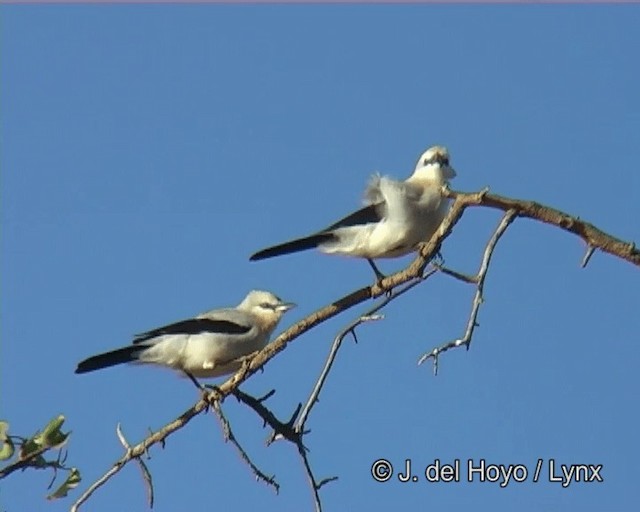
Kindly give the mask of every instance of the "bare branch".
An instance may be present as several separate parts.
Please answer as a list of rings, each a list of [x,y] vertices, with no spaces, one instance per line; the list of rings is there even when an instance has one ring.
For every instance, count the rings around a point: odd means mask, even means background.
[[[356,328],[364,322],[381,319],[374,315],[386,306],[391,302],[422,282],[435,273],[436,269],[432,269],[423,276],[414,280],[398,291],[387,297],[378,304],[357,318],[344,328],[335,338],[331,347],[325,364],[303,409],[294,427],[296,432],[303,432],[307,420],[312,408],[319,400],[320,393],[328,376],[344,338],[349,334],[353,335],[355,341],[357,342]]]
[[[450,349],[464,345],[469,349],[473,334],[475,329],[478,325],[477,318],[480,306],[483,301],[483,292],[485,279],[491,260],[493,253],[498,242],[508,227],[513,221],[517,214],[515,210],[508,210],[505,214],[488,242],[484,252],[480,267],[476,276],[470,278],[461,274],[455,273],[458,276],[462,276],[462,281],[476,283],[476,291],[473,299],[471,311],[465,332],[462,338],[455,339],[422,355],[418,361],[418,365],[420,365],[429,359],[434,359],[434,374],[437,375],[439,358],[440,354]]]
[[[148,500],[149,508],[153,508],[154,500],[154,492],[152,478],[151,474],[148,468],[140,456],[135,459],[140,468],[147,491]],[[121,429],[121,425],[119,422],[116,427],[116,432],[119,440],[125,449],[128,451],[131,449],[130,445],[126,439]]]
[[[298,450],[303,462],[305,468],[305,472],[314,496],[315,512],[322,512],[322,504],[319,493],[320,488],[326,483],[337,480],[337,476],[326,478],[318,483],[314,475],[305,450],[301,445],[298,445]]]
[[[303,443],[303,436],[307,433],[294,429],[294,423],[300,412],[301,404],[297,406],[290,419],[285,423],[277,419],[275,415],[263,404],[264,399],[257,399],[237,389],[233,393],[237,399],[251,408],[261,417],[265,426],[268,425],[274,430],[267,443],[268,445],[276,439],[285,439],[295,445],[302,460],[308,480],[313,492],[314,498],[315,508],[318,512],[322,510],[322,503],[318,492],[321,487],[327,483],[335,480],[339,477],[330,477],[317,482],[310,465],[308,458],[307,449]],[[265,397],[269,397],[274,393],[270,392]]]
[[[232,393],[238,400],[251,408],[263,419],[263,426],[269,425],[273,430],[273,434],[270,439],[269,444],[278,438],[284,438],[295,444],[299,443],[301,438],[293,428],[293,423],[299,412],[301,404],[297,406],[290,420],[286,423],[279,420],[272,411],[267,408],[263,403],[268,398],[272,396],[274,392],[270,392],[259,400],[254,397],[245,393],[238,389],[234,389]]]
[[[640,252],[633,242],[625,242],[606,233],[589,223],[561,211],[533,201],[514,199],[487,193],[464,193],[445,189],[444,196],[456,199],[453,205],[458,204],[463,208],[471,206],[485,206],[505,211],[514,210],[518,217],[530,218],[559,228],[572,233],[583,239],[587,245],[625,260],[640,267]]]
[[[466,283],[475,284],[477,283],[477,275],[469,275],[461,273],[438,264],[432,263],[434,267],[435,267],[440,271],[445,274],[455,278]]]
[[[250,468],[257,480],[261,480],[273,487],[277,495],[279,492],[280,487],[275,479],[275,475],[271,476],[268,476],[259,469],[252,461],[247,453],[239,443],[236,438],[231,429],[230,423],[223,412],[219,401],[216,401],[211,405],[221,424],[225,441],[225,442],[230,441],[237,449],[242,459]]]
[[[78,498],[71,508],[71,512],[76,512],[81,505],[99,488],[122,469],[125,465],[133,459],[142,455],[147,452],[148,448],[158,443],[164,443],[165,438],[186,425],[194,417],[199,414],[208,407],[208,403],[204,400],[199,400],[195,405],[186,411],[176,419],[166,425],[157,432],[151,434],[138,444],[128,449],[126,453],[104,474],[100,478],[90,485],[88,489]]]

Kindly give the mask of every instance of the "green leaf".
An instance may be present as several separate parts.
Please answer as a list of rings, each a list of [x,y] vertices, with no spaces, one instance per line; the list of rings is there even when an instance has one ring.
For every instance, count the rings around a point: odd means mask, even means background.
[[[11,458],[15,452],[15,448],[12,441],[7,435],[9,427],[8,423],[4,421],[0,421],[0,460],[6,460]]]
[[[78,486],[81,480],[81,476],[79,470],[76,468],[72,468],[66,480],[51,494],[47,496],[47,500],[52,500],[62,498],[67,496],[68,492]]]
[[[59,449],[65,444],[70,434],[61,432],[60,429],[65,420],[64,416],[59,415],[48,423],[42,432],[38,432],[32,437],[23,442],[20,451],[19,458],[23,460],[42,448],[48,449],[53,448]]]
[[[61,448],[67,440],[69,433],[62,433],[60,429],[66,418],[62,415],[60,415],[49,422],[40,436],[42,442],[41,444],[49,448]]]

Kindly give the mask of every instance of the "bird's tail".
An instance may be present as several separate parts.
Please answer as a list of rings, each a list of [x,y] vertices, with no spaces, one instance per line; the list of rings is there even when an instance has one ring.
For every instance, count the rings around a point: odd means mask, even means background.
[[[322,243],[333,239],[334,235],[331,233],[319,233],[310,236],[294,240],[281,244],[267,248],[257,252],[250,257],[250,261],[256,261],[282,255],[293,253],[315,248]]]
[[[116,365],[134,361],[138,359],[137,356],[145,347],[137,345],[133,345],[93,356],[80,362],[76,368],[75,373],[78,374],[89,372]]]

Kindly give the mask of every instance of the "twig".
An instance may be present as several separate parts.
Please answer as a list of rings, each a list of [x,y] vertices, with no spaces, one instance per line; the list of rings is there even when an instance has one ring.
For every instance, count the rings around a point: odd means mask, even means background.
[[[469,349],[475,328],[478,326],[477,319],[480,306],[483,301],[483,292],[485,279],[491,260],[493,253],[498,242],[508,227],[513,221],[518,213],[514,210],[509,210],[504,215],[495,231],[488,242],[483,254],[483,256],[479,270],[476,276],[470,277],[459,274],[463,276],[462,280],[466,282],[471,282],[476,284],[476,291],[473,299],[471,311],[465,332],[462,338],[455,339],[422,355],[418,361],[418,365],[420,365],[429,359],[434,359],[434,374],[437,375],[438,369],[439,355],[447,350],[464,345]]]
[[[435,267],[441,272],[445,274],[455,278],[466,283],[472,284],[476,284],[478,279],[477,280],[477,275],[469,275],[461,273],[438,264],[432,263],[434,267]]]
[[[230,441],[236,448],[242,459],[250,468],[257,480],[261,480],[273,487],[277,495],[279,492],[280,486],[275,479],[275,475],[271,476],[268,476],[259,469],[252,461],[247,453],[239,443],[236,438],[231,429],[230,423],[224,414],[221,407],[220,402],[216,400],[212,405],[212,407],[218,418],[221,424],[222,429],[225,442]]]
[[[238,389],[234,389],[232,393],[238,400],[253,409],[263,420],[263,426],[269,425],[273,430],[273,434],[267,444],[270,444],[279,437],[284,438],[295,444],[301,441],[301,437],[293,428],[293,423],[299,412],[301,404],[298,405],[289,421],[285,423],[279,420],[272,411],[265,406],[263,402],[274,394],[275,389],[259,399],[245,393]]]
[[[309,483],[313,493],[316,512],[322,512],[322,503],[319,492],[320,488],[327,483],[337,480],[337,476],[326,478],[318,482],[315,477],[311,468],[307,453],[302,444],[302,438],[306,433],[305,426],[312,409],[319,400],[319,396],[333,365],[343,341],[346,336],[351,334],[357,343],[356,328],[363,323],[383,319],[382,315],[375,314],[391,302],[422,282],[435,273],[437,269],[432,269],[424,275],[413,280],[398,291],[386,296],[381,302],[358,317],[347,326],[335,337],[326,361],[313,389],[293,428],[299,437],[300,442],[296,443],[302,460]],[[293,420],[298,414],[294,413]]]
[[[357,343],[356,329],[361,323],[381,319],[375,314],[391,302],[427,279],[437,271],[431,268],[425,275],[420,277],[409,283],[401,289],[395,292],[390,296],[386,297],[378,304],[361,315],[344,328],[334,339],[325,363],[321,372],[307,401],[296,423],[294,428],[296,432],[302,433],[309,415],[313,407],[319,400],[319,395],[330,372],[335,359],[345,337],[350,333]]]
[[[144,462],[140,457],[136,457],[136,461],[140,467],[142,475],[146,485],[148,498],[149,508],[153,508],[154,500],[154,492],[152,478],[151,474],[148,468]],[[116,432],[119,440],[125,449],[128,451],[131,449],[130,445],[122,432],[120,423],[118,423],[116,427]]]
[[[189,421],[208,407],[208,403],[204,400],[199,400],[194,406],[190,408],[175,420],[169,423],[158,431],[148,436],[140,443],[128,449],[126,453],[119,460],[114,463],[112,467],[93,483],[86,490],[76,501],[72,506],[70,512],[76,512],[83,503],[99,488],[122,469],[125,465],[133,459],[142,455],[147,452],[148,448],[159,443],[164,443],[165,439],[174,432],[185,426]]]
[[[307,454],[304,448],[298,445],[298,451],[302,459],[305,470],[305,472],[314,496],[315,512],[322,512],[322,504],[319,493],[320,488],[327,483],[338,480],[337,476],[326,478],[322,480],[318,483],[314,475],[308,459]]]
[[[325,484],[338,479],[336,476],[323,479],[319,483],[315,478],[308,459],[307,449],[303,443],[303,436],[307,433],[302,431],[297,431],[294,427],[294,423],[300,411],[301,404],[298,405],[288,421],[286,423],[279,420],[276,417],[263,403],[266,398],[257,399],[237,389],[233,393],[237,399],[251,408],[263,419],[263,425],[268,425],[274,430],[267,443],[268,444],[279,438],[283,438],[295,445],[302,460],[308,480],[312,489],[316,511],[321,512],[322,505],[318,490]],[[268,399],[274,392],[270,392],[266,396]]]

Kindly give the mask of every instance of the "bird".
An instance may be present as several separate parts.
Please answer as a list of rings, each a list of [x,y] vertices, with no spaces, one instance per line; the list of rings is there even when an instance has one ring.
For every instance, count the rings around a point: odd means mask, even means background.
[[[450,164],[449,152],[445,146],[435,145],[424,151],[417,161],[413,173],[403,182],[376,173],[372,176],[365,191],[364,198],[365,206],[331,225],[310,235],[263,249],[250,256],[251,262],[315,248],[324,253],[366,258],[376,275],[378,282],[385,277],[375,264],[374,259],[399,257],[416,251],[421,242],[428,241],[444,219],[449,207],[449,202],[442,194],[442,188],[457,174]]]
[[[236,308],[212,309],[193,318],[166,325],[134,336],[132,345],[127,346],[90,357],[78,363],[75,373],[81,374],[125,363],[148,364],[163,366],[183,373],[198,387],[203,389],[196,378],[214,378],[238,371],[242,364],[241,358],[263,348],[268,342],[271,335],[284,313],[295,307],[295,303],[285,302],[271,292],[252,289]]]

